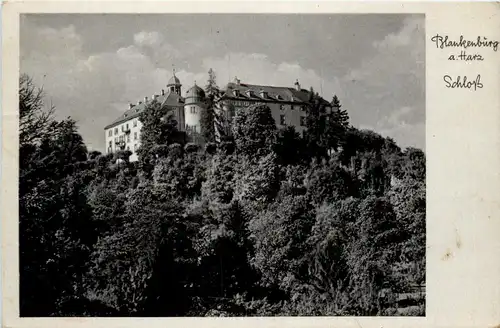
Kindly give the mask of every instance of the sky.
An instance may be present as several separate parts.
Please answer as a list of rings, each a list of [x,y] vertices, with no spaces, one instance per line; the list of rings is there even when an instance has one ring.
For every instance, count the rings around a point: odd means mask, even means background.
[[[377,14],[83,14],[30,14],[21,16],[20,39],[20,72],[29,74],[39,86],[43,86],[47,96],[46,103],[55,105],[58,118],[71,117],[76,120],[88,149],[104,151],[104,127],[128,109],[127,105],[159,93],[164,89],[174,69],[183,86],[183,93],[195,83],[205,85],[210,67],[216,72],[218,85],[223,86],[236,77],[243,83],[292,87],[297,78],[304,89],[312,87],[328,100],[337,95],[355,127],[372,130],[392,138],[403,148],[411,146],[425,149],[425,44],[424,15]]]

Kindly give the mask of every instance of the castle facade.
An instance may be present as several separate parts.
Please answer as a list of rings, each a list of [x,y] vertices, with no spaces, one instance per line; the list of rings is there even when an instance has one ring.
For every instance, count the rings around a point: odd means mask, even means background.
[[[106,152],[111,153],[121,150],[128,150],[132,152],[130,161],[137,161],[137,150],[140,145],[140,137],[142,125],[139,119],[140,113],[146,109],[150,101],[156,101],[173,113],[178,123],[178,129],[185,132],[189,135],[198,135],[201,131],[200,121],[202,112],[206,107],[206,96],[204,90],[196,84],[186,91],[186,96],[182,97],[182,84],[174,74],[167,83],[167,90],[161,90],[161,94],[152,96],[149,100],[147,96],[136,104],[130,104],[127,111],[105,127]],[[240,109],[257,104],[263,104],[269,107],[278,128],[293,126],[300,134],[306,127],[306,107],[309,102],[311,94],[310,90],[302,89],[297,80],[293,87],[285,87],[262,85],[246,84],[235,78],[234,82],[227,84],[222,90],[222,96],[220,100],[224,111],[229,118]]]

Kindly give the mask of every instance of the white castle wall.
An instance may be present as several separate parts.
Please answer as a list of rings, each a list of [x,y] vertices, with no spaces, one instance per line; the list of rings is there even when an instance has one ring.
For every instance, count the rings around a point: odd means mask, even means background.
[[[203,109],[203,107],[198,103],[191,103],[193,104],[188,104],[184,106],[184,110],[185,128],[186,130],[190,130],[199,133],[201,132],[201,126],[200,122],[201,118],[201,113]]]
[[[119,145],[115,142],[122,140],[125,142],[125,150],[130,150],[132,154],[129,161],[136,161],[138,158],[136,152],[140,145],[140,132],[142,127],[142,123],[140,122],[138,116],[113,127],[105,130],[105,138],[106,142],[105,147],[105,153],[112,153],[116,152],[120,150]],[[127,131],[127,127],[130,131],[130,133],[124,133]]]

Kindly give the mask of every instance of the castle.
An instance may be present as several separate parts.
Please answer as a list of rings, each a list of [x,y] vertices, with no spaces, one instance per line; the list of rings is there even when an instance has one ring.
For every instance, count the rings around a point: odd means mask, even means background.
[[[135,104],[130,104],[128,110],[110,124],[105,127],[106,152],[111,153],[121,150],[128,150],[132,152],[130,161],[137,161],[137,150],[140,145],[140,134],[142,126],[138,116],[147,106],[149,102],[155,100],[174,114],[178,124],[178,129],[189,134],[195,135],[201,132],[200,120],[202,111],[205,109],[206,97],[204,90],[195,83],[186,93],[185,97],[181,96],[182,85],[174,73],[167,84],[167,90],[161,90],[161,95],[152,95],[151,100],[146,97]],[[236,112],[240,109],[256,104],[264,104],[269,107],[278,127],[293,126],[300,133],[305,129],[306,121],[306,107],[310,99],[311,91],[302,89],[297,79],[293,87],[283,87],[260,85],[246,84],[235,78],[234,82],[228,84],[222,90],[222,109],[227,112]]]

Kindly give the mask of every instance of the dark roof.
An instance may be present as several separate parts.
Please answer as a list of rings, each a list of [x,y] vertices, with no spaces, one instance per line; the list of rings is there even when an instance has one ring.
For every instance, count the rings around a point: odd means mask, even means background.
[[[228,83],[228,84],[224,90],[225,94],[225,97],[244,100],[252,100],[280,102],[292,102],[307,103],[310,98],[310,91],[304,89],[298,90],[292,87],[282,87],[262,85]],[[239,90],[239,96],[234,95],[234,90]],[[247,94],[249,90],[252,94]],[[260,94],[263,91],[265,95]]]
[[[174,85],[179,85],[181,84],[179,79],[175,76],[175,73],[169,80],[167,84],[167,86]]]
[[[203,89],[197,85],[195,84],[194,86],[187,90],[186,94],[186,98],[197,97],[205,97],[205,93]]]
[[[130,120],[134,118],[139,117],[140,113],[146,108],[146,104],[142,102],[142,103],[134,105],[134,106],[126,111],[111,123],[104,128],[105,130],[111,128],[124,122]],[[173,92],[169,92],[163,96],[161,95],[156,98],[157,102],[161,103],[162,106],[173,107],[178,107],[184,105],[184,98]]]

